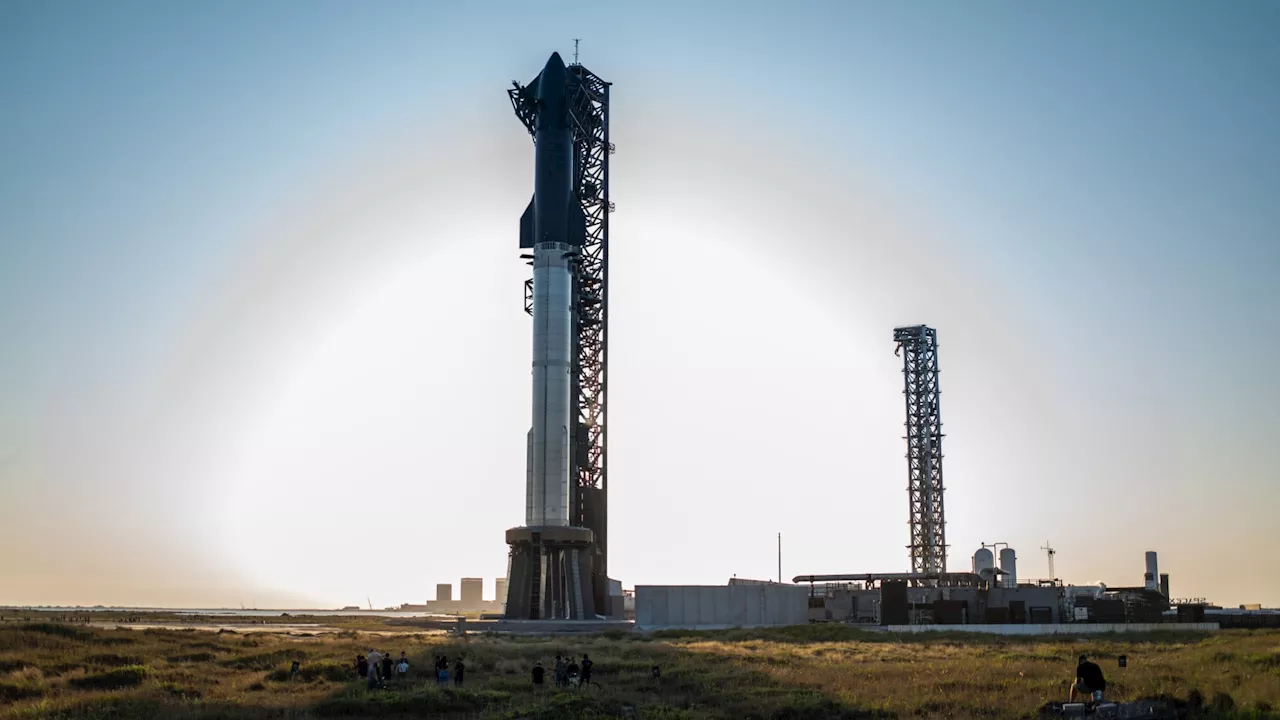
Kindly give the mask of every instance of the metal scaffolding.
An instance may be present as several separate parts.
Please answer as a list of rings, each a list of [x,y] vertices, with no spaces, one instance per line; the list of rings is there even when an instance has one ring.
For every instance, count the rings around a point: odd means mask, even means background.
[[[590,559],[592,587],[597,612],[609,612],[607,549],[607,394],[608,302],[608,217],[615,207],[609,199],[608,177],[609,157],[616,150],[609,140],[609,84],[575,61],[574,63],[567,68],[574,151],[574,189],[586,221],[586,238],[574,268],[575,362],[572,371],[572,388],[577,410],[572,431],[572,472],[571,525],[591,529],[594,540],[587,552]],[[532,109],[522,98],[519,86],[508,91],[516,114],[533,136],[535,128]],[[525,281],[525,310],[532,315],[532,279]]]
[[[903,357],[904,390],[906,413],[905,421],[908,465],[909,521],[911,543],[909,547],[912,573],[940,574],[945,572],[947,546],[945,540],[944,493],[942,466],[942,426],[940,416],[940,396],[936,330],[924,325],[894,328],[895,354]]]

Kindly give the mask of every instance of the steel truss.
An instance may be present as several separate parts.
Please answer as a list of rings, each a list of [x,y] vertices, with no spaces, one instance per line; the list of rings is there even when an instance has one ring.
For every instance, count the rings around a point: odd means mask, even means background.
[[[608,287],[608,215],[615,209],[608,192],[609,157],[616,150],[609,140],[609,84],[576,62],[568,67],[569,96],[574,148],[574,191],[579,200],[586,222],[586,239],[575,265],[574,310],[576,324],[573,387],[577,410],[572,436],[572,475],[574,482],[571,513],[574,525],[593,530],[593,544],[587,551],[591,561],[593,594],[597,611],[606,615],[610,609],[607,560],[607,397]],[[534,107],[524,100],[523,89],[517,85],[508,91],[515,113],[534,136]],[[525,280],[524,307],[532,315],[532,279]]]
[[[903,357],[904,390],[906,413],[906,434],[908,467],[909,519],[911,543],[909,547],[912,573],[942,574],[946,569],[946,555],[943,476],[942,467],[942,428],[940,416],[940,394],[936,330],[926,325],[894,328],[894,339],[897,346],[894,354]]]

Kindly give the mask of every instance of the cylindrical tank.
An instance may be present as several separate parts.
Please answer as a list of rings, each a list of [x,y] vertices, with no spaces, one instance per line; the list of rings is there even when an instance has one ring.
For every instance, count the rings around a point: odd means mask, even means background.
[[[569,257],[574,247],[560,242],[543,242],[534,246],[533,291],[533,344],[532,381],[533,416],[529,439],[527,483],[529,487],[526,523],[530,526],[569,526],[569,487],[570,463],[568,441],[568,430],[571,420],[572,313],[571,308],[572,282]]]
[[[999,564],[1000,568],[1003,572],[1002,584],[1006,587],[1011,588],[1016,587],[1017,583],[1016,564],[1016,553],[1012,548],[1006,547],[999,552]]]
[[[981,576],[986,580],[991,580],[995,574],[995,560],[992,551],[986,548],[981,548],[973,554],[973,572]]]
[[[1159,579],[1157,557],[1157,553],[1153,551],[1147,551],[1145,555],[1146,563],[1146,571],[1144,577],[1144,585],[1147,590],[1154,591],[1158,591],[1159,587],[1158,583]]]

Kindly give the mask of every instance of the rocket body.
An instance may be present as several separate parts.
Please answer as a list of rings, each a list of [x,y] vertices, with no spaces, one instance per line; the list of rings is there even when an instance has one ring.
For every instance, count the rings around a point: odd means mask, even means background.
[[[573,267],[585,237],[585,222],[573,188],[573,149],[568,108],[567,71],[558,54],[553,54],[536,80],[527,87],[536,101],[534,196],[521,219],[520,247],[533,249],[532,421],[528,437],[526,526],[571,526],[571,481],[570,432],[574,412],[571,380],[575,324],[573,302]]]

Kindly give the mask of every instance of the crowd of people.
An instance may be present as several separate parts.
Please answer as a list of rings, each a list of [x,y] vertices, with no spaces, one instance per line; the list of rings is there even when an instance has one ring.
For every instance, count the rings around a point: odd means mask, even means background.
[[[398,660],[394,659],[389,651],[381,651],[371,648],[367,655],[356,655],[355,670],[359,677],[367,679],[369,689],[385,688],[389,682],[403,681],[409,671],[409,663],[406,653],[402,651]],[[569,655],[559,654],[555,656],[553,680],[556,688],[578,688],[591,684],[594,663],[585,652],[579,661]],[[451,663],[447,655],[437,655],[432,672],[438,687],[448,687],[451,679],[454,687],[463,687],[466,675],[466,665],[463,657],[459,656]],[[532,681],[535,686],[544,686],[546,673],[541,660],[534,663],[532,671]]]
[[[358,676],[367,679],[369,689],[385,688],[389,682],[399,682],[405,679],[409,671],[409,663],[406,653],[402,651],[398,659],[393,659],[390,652],[371,649],[367,655],[356,655],[355,670]],[[451,676],[455,687],[460,687],[464,684],[466,667],[463,657],[459,656],[451,665],[447,656],[441,655],[435,658],[433,673],[439,687],[447,687]]]
[[[403,680],[409,671],[409,663],[405,652],[401,652],[398,660],[393,659],[390,652],[371,649],[367,655],[356,655],[355,668],[359,677],[366,678],[370,689],[383,688],[390,682]],[[579,662],[572,655],[556,654],[553,668],[553,682],[557,689],[576,689],[591,685],[594,663],[585,652]],[[1075,677],[1070,688],[1069,702],[1076,702],[1077,698],[1096,703],[1102,702],[1106,684],[1101,668],[1082,654],[1078,659]],[[462,656],[458,656],[452,664],[446,655],[437,655],[433,672],[438,687],[447,687],[451,678],[455,687],[463,687],[465,679],[466,666]],[[531,678],[536,689],[546,685],[546,671],[540,659],[532,667]],[[653,666],[652,672],[654,679],[660,676],[659,667]],[[292,672],[297,673],[298,665],[295,661]]]
[[[357,655],[355,662],[355,669],[359,677],[366,678],[370,689],[385,687],[388,682],[394,679],[403,679],[410,669],[406,653],[402,651],[398,660],[394,659],[389,651],[380,652],[371,648],[368,655]]]
[[[554,672],[553,676],[556,688],[577,688],[590,685],[594,664],[585,652],[580,663],[575,660],[573,656],[557,654],[555,658]],[[545,676],[546,672],[541,661],[536,661],[532,670],[532,681],[535,686],[541,686],[545,684]]]

